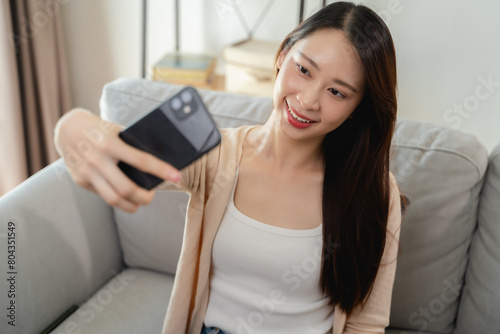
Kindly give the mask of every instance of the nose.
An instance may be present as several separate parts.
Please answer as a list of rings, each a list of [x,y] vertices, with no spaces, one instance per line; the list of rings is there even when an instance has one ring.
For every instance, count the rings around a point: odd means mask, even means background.
[[[314,111],[318,111],[320,108],[320,99],[321,91],[319,85],[309,85],[297,93],[297,98],[301,105],[304,110]]]

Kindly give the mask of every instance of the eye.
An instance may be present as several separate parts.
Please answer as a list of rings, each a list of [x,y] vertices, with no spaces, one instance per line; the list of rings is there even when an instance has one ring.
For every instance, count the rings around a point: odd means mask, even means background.
[[[300,72],[306,75],[309,75],[310,74],[308,70],[306,68],[299,64],[297,64],[297,67]]]
[[[335,89],[331,88],[329,90],[334,96],[338,97],[345,98],[345,95],[344,95],[339,91]]]

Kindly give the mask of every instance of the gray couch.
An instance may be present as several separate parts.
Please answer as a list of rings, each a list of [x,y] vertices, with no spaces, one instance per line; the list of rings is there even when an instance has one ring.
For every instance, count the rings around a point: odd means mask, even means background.
[[[2,270],[0,282],[0,333],[38,333],[70,313],[52,332],[57,334],[90,333],[160,333],[168,304],[181,245],[187,194],[174,192],[158,192],[153,203],[134,214],[128,214],[108,206],[97,196],[75,185],[69,176],[63,163],[59,160],[38,173],[9,193],[0,198],[0,266]],[[403,193],[412,200],[401,228],[400,253],[393,296],[391,323],[386,333],[419,333],[500,334],[500,145],[489,156],[483,146],[472,136],[452,129],[399,118],[391,167]],[[181,87],[134,79],[119,79],[105,86],[101,102],[102,117],[119,123],[126,124]],[[219,127],[227,127],[264,122],[272,108],[270,99],[241,96],[219,92],[201,91]],[[89,135],[89,141],[81,145],[91,147],[93,139]]]

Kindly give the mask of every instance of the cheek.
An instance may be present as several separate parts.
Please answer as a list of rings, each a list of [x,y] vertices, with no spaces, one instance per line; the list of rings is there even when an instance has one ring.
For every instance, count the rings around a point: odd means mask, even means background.
[[[340,102],[335,103],[330,103],[330,106],[324,109],[327,112],[323,119],[330,123],[340,124],[344,122],[351,115],[355,108],[352,103],[348,103],[344,104]]]
[[[280,90],[281,94],[289,94],[300,88],[300,79],[295,70],[289,66],[285,66],[280,70],[276,79],[276,84],[278,89]]]
[[[279,79],[279,74],[280,74],[279,72],[275,80],[273,92],[273,101],[275,108],[279,102],[281,94],[282,88],[282,84],[280,80]]]

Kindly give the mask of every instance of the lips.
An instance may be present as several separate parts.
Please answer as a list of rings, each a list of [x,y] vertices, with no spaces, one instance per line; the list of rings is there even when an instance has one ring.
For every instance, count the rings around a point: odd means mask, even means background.
[[[290,124],[295,127],[301,129],[306,128],[317,122],[306,117],[300,114],[295,110],[285,101],[287,109],[287,117]]]

